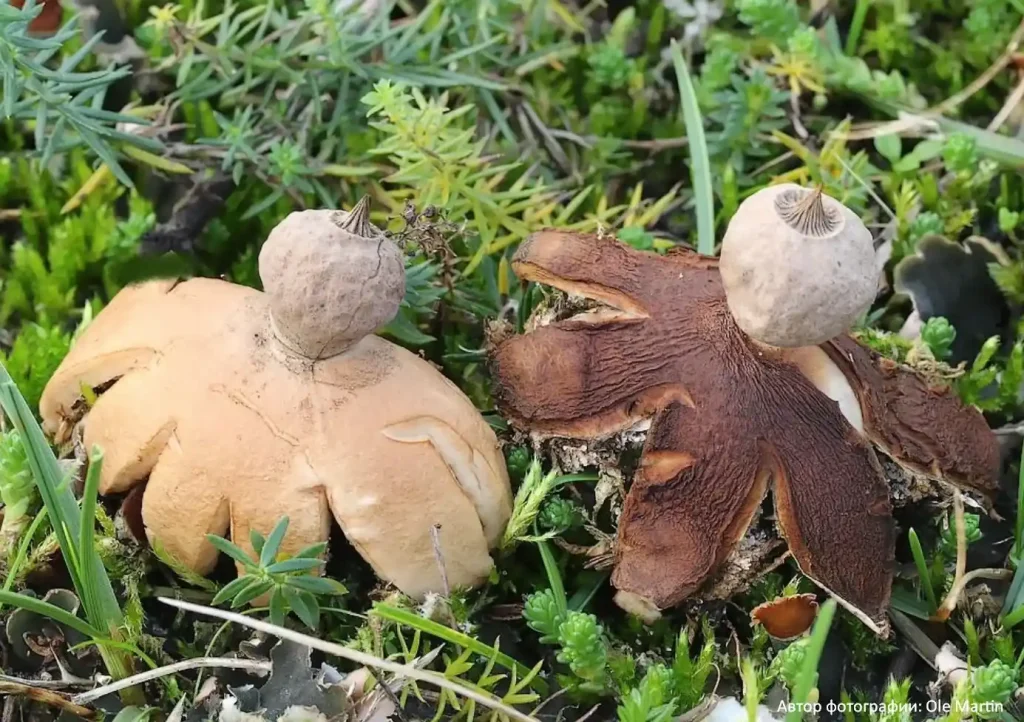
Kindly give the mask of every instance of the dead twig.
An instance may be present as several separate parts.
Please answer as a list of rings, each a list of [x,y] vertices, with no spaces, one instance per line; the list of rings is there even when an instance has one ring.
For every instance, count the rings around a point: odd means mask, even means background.
[[[992,430],[996,436],[1024,436],[1024,422],[1019,422],[1018,423],[1002,426]]]
[[[6,682],[18,684],[25,684],[42,689],[55,690],[65,690],[82,687],[82,683],[66,680],[28,680],[13,676],[0,674],[0,682]]]
[[[688,139],[684,136],[669,138],[657,138],[645,140],[623,139],[617,139],[623,148],[631,150],[654,152],[682,148],[688,146]],[[548,133],[554,138],[565,140],[584,148],[590,149],[603,138],[595,136],[582,136],[563,129],[548,128]]]
[[[431,539],[435,560],[441,576],[442,585],[445,599],[450,599],[450,587],[445,562],[440,543],[439,535],[441,527],[441,524],[434,524],[430,530]]]
[[[542,701],[532,710],[532,714],[536,715],[540,713],[542,709],[561,696],[568,692],[568,688],[561,688],[547,697]]]
[[[541,135],[542,142],[551,157],[561,169],[564,172],[568,174],[572,172],[572,165],[568,157],[557,141],[553,136],[550,130],[528,102],[523,102],[521,106],[525,112],[527,118]]]
[[[974,570],[964,575],[954,583],[941,607],[933,618],[937,621],[946,621],[955,608],[960,596],[967,585],[977,579],[1008,580],[1012,578],[1013,574],[1010,570],[1002,569],[987,568]]]
[[[898,120],[868,125],[856,130],[850,130],[840,135],[847,140],[866,140],[881,136],[906,132],[934,122],[934,118],[941,116],[956,108],[982,89],[1011,63],[1024,38],[1024,20],[1022,20],[1003,52],[991,65],[962,90],[931,108],[917,113],[903,115]]]
[[[72,698],[73,702],[81,704],[93,701],[127,688],[142,684],[169,675],[198,668],[219,668],[242,669],[266,673],[272,671],[271,662],[267,661],[236,658],[211,658],[207,657],[187,660],[137,674],[79,694]]]
[[[669,138],[645,140],[624,140],[622,143],[623,147],[634,150],[644,150],[654,152],[666,150],[682,148],[688,146],[688,139],[685,137],[678,137],[674,138]]]
[[[94,710],[84,707],[53,691],[22,683],[0,680],[0,694],[14,695],[23,697],[73,714],[86,719],[93,719],[97,716]]]
[[[940,607],[932,617],[933,621],[945,622],[955,609],[963,591],[970,582],[977,578],[992,579],[1009,579],[1013,574],[1007,569],[978,569],[966,574],[966,558],[967,552],[966,529],[963,498],[960,492],[956,490],[953,495],[955,524],[957,537],[957,556],[954,580],[948,593]]]
[[[960,491],[955,489],[953,493],[954,518],[957,546],[957,551],[954,580],[949,593],[935,615],[943,622],[955,608],[958,600],[959,591],[957,591],[958,584],[965,574],[966,570],[967,543],[963,499]]]
[[[795,157],[795,153],[792,151],[787,151],[781,155],[771,159],[752,171],[750,175],[752,177],[757,177],[766,172],[775,166],[786,162]]]
[[[1020,78],[1017,84],[1007,98],[1000,110],[987,127],[987,130],[994,132],[998,131],[1004,124],[1010,115],[1021,102],[1024,98],[1024,74],[1020,74]]]
[[[799,103],[799,94],[795,92],[790,92],[790,106],[791,110],[790,119],[796,133],[800,139],[806,141],[810,135],[803,123],[801,117]]]
[[[195,240],[200,236],[207,225],[220,211],[235,187],[235,183],[231,177],[219,172],[208,178],[198,178],[187,192],[175,205],[169,219],[146,232],[140,240],[140,247],[143,254],[158,255],[171,251],[189,253],[193,251]]]
[[[588,712],[578,719],[578,722],[584,722],[594,716],[600,707],[600,705],[594,705]]]
[[[997,58],[995,62],[962,90],[931,109],[930,114],[941,115],[957,107],[982,89],[1013,61],[1013,57],[1024,38],[1024,19],[1018,26],[1002,54]]]

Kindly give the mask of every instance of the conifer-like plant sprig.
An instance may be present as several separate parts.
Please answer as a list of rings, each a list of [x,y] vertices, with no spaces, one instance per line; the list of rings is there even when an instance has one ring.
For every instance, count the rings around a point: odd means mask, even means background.
[[[101,35],[95,34],[73,53],[61,55],[63,48],[78,35],[76,19],[72,19],[50,38],[42,38],[29,34],[28,25],[43,10],[43,4],[34,0],[28,0],[21,9],[6,3],[0,5],[0,99],[0,120],[34,122],[35,146],[45,165],[54,154],[83,144],[104,162],[124,185],[133,185],[118,160],[118,146],[124,144],[158,154],[163,148],[158,140],[118,130],[117,123],[143,123],[140,118],[103,109],[104,96],[112,84],[131,73],[127,66],[86,72],[77,69],[101,39]],[[60,56],[61,62],[54,68],[49,61]]]

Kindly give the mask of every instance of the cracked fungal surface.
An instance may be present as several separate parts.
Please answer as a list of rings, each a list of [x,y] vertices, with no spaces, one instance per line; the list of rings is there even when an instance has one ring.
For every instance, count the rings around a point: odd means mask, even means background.
[[[401,250],[368,221],[368,198],[364,198],[352,211],[310,210],[292,213],[273,229],[259,256],[260,274],[270,300],[271,314],[279,340],[293,350],[310,359],[326,358],[340,353],[351,343],[370,333],[394,317],[404,296],[404,260]]]
[[[493,565],[488,551],[498,542],[511,511],[511,494],[503,457],[494,434],[467,397],[422,358],[369,333],[389,318],[376,301],[395,297],[394,284],[404,289],[404,275],[380,272],[362,279],[355,277],[377,263],[358,257],[341,280],[346,292],[308,290],[287,299],[288,284],[268,277],[272,264],[260,264],[267,293],[216,280],[155,281],[125,288],[89,325],[47,386],[40,404],[46,430],[62,435],[80,414],[82,388],[105,388],[82,422],[86,447],[97,445],[104,451],[100,493],[123,493],[145,481],[141,513],[147,535],[192,569],[204,573],[213,568],[218,554],[204,535],[229,533],[236,543],[249,550],[251,528],[267,534],[283,515],[291,521],[283,549],[289,553],[328,539],[332,514],[350,541],[381,577],[415,598],[444,590],[431,539],[431,527],[441,525],[439,540],[450,585],[469,586],[483,582]],[[328,219],[332,225],[309,228],[294,223],[263,246],[269,254],[288,255],[275,244],[300,242],[302,236],[326,244],[324,265],[340,263],[337,212],[320,213],[313,221]],[[306,329],[305,325],[287,325],[304,298],[330,327]],[[383,248],[392,244],[378,234],[367,241]],[[325,357],[325,340],[343,351]],[[293,267],[280,270],[300,282],[301,274]],[[317,248],[300,250],[313,259]]]
[[[696,594],[711,580],[741,540],[770,488],[773,494],[777,524],[801,570],[877,631],[884,631],[894,564],[895,531],[888,489],[873,443],[913,471],[984,493],[993,492],[999,459],[996,442],[979,412],[963,406],[949,389],[932,387],[909,370],[887,362],[844,335],[815,348],[775,349],[754,342],[740,330],[728,309],[716,259],[684,251],[661,256],[632,249],[610,238],[547,230],[532,236],[518,250],[512,265],[519,277],[600,302],[601,306],[501,342],[493,352],[492,365],[500,408],[515,425],[539,436],[602,439],[651,418],[651,427],[620,518],[613,583],[626,607],[664,609]]]

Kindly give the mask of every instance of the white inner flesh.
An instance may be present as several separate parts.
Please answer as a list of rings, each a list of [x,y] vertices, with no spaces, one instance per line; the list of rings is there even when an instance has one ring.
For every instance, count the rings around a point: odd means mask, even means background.
[[[840,410],[851,426],[862,434],[864,430],[862,412],[858,398],[843,373],[821,348],[813,346],[785,350],[785,358],[797,366],[809,381],[824,394],[838,403]]]

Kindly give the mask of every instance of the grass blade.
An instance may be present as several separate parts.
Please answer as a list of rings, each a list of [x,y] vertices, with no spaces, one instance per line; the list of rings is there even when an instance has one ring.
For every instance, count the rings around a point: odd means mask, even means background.
[[[671,45],[671,53],[676,72],[691,161],[691,173],[696,207],[698,243],[697,248],[698,252],[705,255],[715,255],[714,200],[710,171],[710,163],[705,138],[702,118],[690,75],[679,45],[674,40]]]
[[[1024,621],[1024,606],[1020,606],[1005,616],[1002,621],[1002,625],[1003,629],[1008,630],[1012,629],[1022,621]]]
[[[1006,595],[1002,612],[1005,617],[1024,607],[1024,565],[1018,564],[1010,587]]]
[[[0,591],[0,603],[17,608],[23,608],[29,611],[51,619],[92,638],[102,638],[103,634],[84,620],[55,605],[43,601],[36,598],[14,592]]]
[[[847,37],[845,47],[845,54],[849,56],[855,56],[860,37],[869,8],[871,4],[871,0],[857,0]]]
[[[82,513],[77,501],[43,432],[24,398],[4,366],[0,363],[0,407],[18,432],[27,453],[28,461],[56,537],[65,559],[79,561],[67,564],[77,594],[82,601],[84,615],[91,626],[89,634],[94,637],[119,639],[124,622],[124,617],[103,563],[94,548],[78,548],[82,531]],[[119,679],[128,676],[133,672],[131,658],[101,644],[100,651],[110,676]],[[141,690],[131,689],[124,693],[123,700],[128,703],[140,699]],[[0,597],[0,603],[5,603],[5,597]]]
[[[95,446],[89,456],[89,465],[83,494],[81,510],[81,523],[78,546],[78,558],[81,563],[87,563],[90,558],[89,550],[94,550],[95,516],[99,482],[103,459],[102,452]],[[89,568],[80,568],[79,573],[83,585],[80,593],[84,609],[94,609],[101,606],[100,598],[101,594],[97,588],[95,576]]]
[[[56,459],[26,402],[5,368],[0,363],[0,407],[18,432],[27,452],[29,466],[35,479],[45,506],[50,514],[54,531],[61,549],[73,549],[73,539],[77,539],[80,527],[80,519],[77,501],[68,485],[64,483],[64,476]],[[75,588],[80,591],[81,581],[75,568],[70,571]]]
[[[557,562],[547,542],[543,540],[536,542],[548,577],[550,586],[553,592],[560,611],[564,614],[568,608],[568,602],[561,574],[558,568]]]
[[[588,570],[590,573],[586,575],[586,582],[580,586],[568,601],[568,609],[575,611],[582,611],[609,577],[608,572],[600,572],[593,570]]]
[[[943,130],[949,133],[963,133],[972,137],[976,142],[979,153],[1012,168],[1019,169],[1024,168],[1024,142],[1016,138],[1000,134],[941,116],[933,118]]]
[[[927,601],[921,599],[917,593],[909,590],[901,586],[893,585],[890,604],[891,608],[909,616],[924,620],[929,620],[932,614]]]
[[[126,155],[153,168],[170,173],[179,174],[189,174],[194,173],[194,170],[185,164],[149,152],[128,144],[123,144],[120,149]]]
[[[446,642],[468,649],[489,659],[493,658],[497,664],[525,678],[531,672],[529,668],[491,646],[451,628],[403,609],[382,603],[374,604],[371,614],[392,622],[398,623],[438,638]],[[536,678],[531,686],[539,692],[546,693],[546,683]]]
[[[18,577],[18,573],[28,557],[32,542],[38,529],[46,519],[47,515],[45,506],[39,512],[23,535],[16,555],[9,568],[2,589],[5,593],[10,591]],[[4,604],[0,603],[0,611]]]
[[[797,708],[786,715],[786,722],[800,722],[803,718],[803,705],[807,703],[817,680],[817,671],[824,646],[836,609],[836,603],[835,599],[829,599],[822,607],[815,622],[797,683],[794,689],[791,701]]]
[[[921,543],[915,530],[911,528],[908,533],[908,538],[915,564],[919,575],[920,585],[924,592],[930,609],[930,613],[934,614],[938,608],[938,604],[928,567]]]
[[[1022,447],[1021,456],[1019,461],[1018,480],[1017,513],[1015,524],[1015,539],[1011,554],[1015,565],[1019,566],[1019,560],[1024,554],[1024,447]]]

